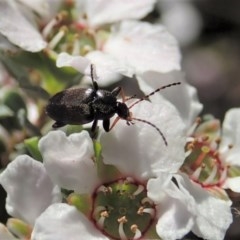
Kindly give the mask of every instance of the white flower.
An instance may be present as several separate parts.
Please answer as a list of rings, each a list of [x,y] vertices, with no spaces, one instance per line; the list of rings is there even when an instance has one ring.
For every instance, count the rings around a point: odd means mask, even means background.
[[[46,48],[45,52],[56,58],[59,52],[64,52],[68,51],[72,56],[73,60],[80,61],[77,56],[86,56],[88,61],[98,65],[98,75],[104,84],[108,84],[119,79],[120,73],[129,76],[150,70],[162,72],[168,72],[172,70],[180,69],[180,55],[176,40],[160,25],[155,25],[145,22],[138,21],[147,15],[153,8],[156,0],[142,0],[141,2],[134,0],[128,2],[120,0],[109,1],[107,0],[95,0],[91,1],[83,0],[79,0],[68,6],[68,10],[64,12],[60,11],[57,15],[57,9],[64,9],[68,5],[63,1],[44,1],[39,0],[35,3],[26,0],[22,0],[22,4],[28,6],[27,10],[14,0],[8,1],[1,0],[0,5],[0,10],[8,14],[0,16],[0,33],[7,37],[9,41],[25,50],[33,52],[37,52]],[[68,61],[64,58],[65,54],[58,59],[58,66],[71,66]],[[39,19],[33,14],[36,9],[41,19]],[[82,72],[82,68],[76,68]],[[59,26],[56,30],[55,26]],[[41,32],[38,30],[42,28]]]
[[[196,159],[197,151],[193,157],[195,156],[195,161],[189,162],[189,160],[185,160],[183,167],[181,169],[187,172],[193,167],[197,168],[195,172],[190,175],[190,179],[183,175],[183,177],[176,175],[180,189],[187,195],[192,196],[195,205],[193,208],[192,215],[194,223],[192,230],[196,235],[205,239],[223,239],[227,229],[232,221],[231,209],[230,208],[231,203],[224,192],[219,189],[219,183],[224,187],[223,181],[226,176],[224,164],[216,164],[212,166],[210,161],[211,171],[207,175],[207,177],[203,181],[200,169],[204,172],[204,168],[201,164],[200,159],[204,162],[203,154],[206,156],[211,153],[214,155],[214,151],[208,150],[206,146],[202,148],[202,154]],[[202,109],[202,104],[199,103],[196,94],[196,89],[187,84],[185,81],[183,73],[176,71],[166,74],[162,74],[154,72],[149,72],[145,73],[140,77],[138,77],[139,84],[144,93],[148,93],[159,87],[159,82],[172,83],[180,80],[182,84],[179,86],[168,89],[155,94],[151,98],[151,102],[154,103],[158,102],[164,97],[171,101],[177,108],[181,116],[185,123],[186,137],[196,125],[194,121]],[[237,121],[233,124],[227,117],[224,122],[223,127],[223,141],[220,142],[219,155],[221,152],[221,145],[225,146],[225,150],[229,150],[230,141],[235,146],[235,141],[231,140],[226,144],[224,140],[224,133],[227,125],[227,129],[232,129],[232,126],[237,124]],[[231,120],[238,119],[237,113],[235,111],[230,118]],[[218,197],[224,198],[224,200],[216,198],[212,193],[216,194],[216,189],[218,186]],[[197,137],[204,138],[199,131],[194,135]],[[215,129],[214,124],[209,124],[206,130],[211,128]],[[202,146],[199,142],[199,149],[207,143],[202,140]],[[194,180],[198,179],[198,184],[191,181],[194,177]],[[236,178],[235,186],[237,187],[238,178]],[[189,153],[187,147],[187,157]],[[234,181],[232,177],[230,181]],[[211,190],[210,194],[207,190]],[[232,153],[230,149],[229,154]],[[214,160],[216,161],[216,154]],[[204,187],[206,183],[206,188]]]
[[[44,161],[44,165],[52,181],[63,187],[76,192],[91,195],[92,207],[91,212],[85,216],[75,208],[64,204],[55,204],[50,206],[37,220],[32,233],[32,239],[41,239],[45,240],[53,238],[58,239],[69,239],[69,234],[74,240],[82,236],[93,239],[108,239],[115,236],[125,239],[130,234],[131,238],[140,238],[144,232],[148,232],[154,218],[158,223],[155,227],[158,235],[164,239],[174,239],[185,236],[193,226],[192,212],[194,212],[193,205],[188,203],[193,201],[184,195],[171,180],[172,175],[167,172],[176,172],[181,165],[184,158],[184,147],[185,143],[184,132],[184,125],[175,108],[163,99],[159,104],[143,101],[132,108],[134,117],[145,119],[161,129],[167,141],[167,147],[164,140],[155,128],[145,123],[137,122],[132,126],[126,126],[126,122],[121,119],[109,133],[102,133],[100,140],[101,142],[104,163],[113,165],[112,167],[104,164],[93,158],[93,148],[91,140],[86,131],[66,136],[62,131],[52,131],[40,140],[39,145]],[[124,196],[124,212],[120,211],[118,203],[122,201]],[[126,230],[135,224],[139,226],[130,232]],[[170,219],[166,218],[166,214],[175,216]],[[63,222],[66,227],[59,229]],[[182,220],[181,214],[184,214],[184,224]],[[173,228],[166,227],[171,223]],[[114,174],[109,173],[110,167]],[[118,173],[113,167],[117,167]],[[59,231],[55,231],[56,227]]]
[[[240,192],[239,183],[240,175],[240,171],[238,158],[239,152],[239,125],[237,120],[240,115],[240,109],[236,108],[237,109],[231,109],[227,112],[221,128],[220,121],[210,116],[202,121],[192,133],[189,138],[187,145],[187,157],[181,169],[184,172],[189,175],[190,179],[191,179],[210,191],[222,198],[229,199],[224,189],[230,189],[235,192]]]
[[[97,73],[102,85],[109,83],[120,74],[131,77],[134,74],[140,74],[146,71],[156,71],[164,73],[173,70],[180,70],[180,53],[175,39],[160,25],[153,25],[149,23],[132,20],[125,20],[112,26],[111,31],[106,41],[101,46],[101,48],[93,50],[85,55],[86,58],[97,66]],[[66,66],[71,66],[77,69],[78,71],[83,72],[83,67],[85,64],[85,60],[78,56],[71,56],[65,53],[59,55],[57,62],[57,66],[61,67]],[[74,63],[78,62],[78,67]]]
[[[163,174],[161,178],[153,179],[149,180],[147,185],[148,195],[149,198],[145,198],[145,201],[151,203],[151,197],[154,201],[155,207],[142,209],[143,212],[139,214],[138,218],[141,218],[141,215],[151,215],[157,217],[156,232],[164,240],[172,240],[181,238],[189,232],[193,225],[193,220],[192,213],[194,204],[192,198],[180,191],[171,181],[171,175]],[[88,239],[111,239],[111,236],[104,236],[104,231],[101,227],[103,223],[101,221],[108,221],[104,219],[94,224],[93,219],[91,221],[74,207],[64,204],[53,204],[40,216],[36,222],[32,235],[32,240],[38,239],[41,237],[42,240],[60,239],[77,239],[81,238]],[[119,239],[128,239],[126,231],[127,226],[124,225],[122,229],[119,223]],[[140,229],[137,228],[133,239],[139,239],[141,235]],[[126,208],[125,212],[126,216],[131,209]],[[115,229],[113,222],[112,228]],[[97,208],[93,210],[97,212]],[[157,234],[154,238],[158,238]],[[66,227],[59,227],[63,225]],[[99,211],[101,209],[99,205]],[[106,192],[105,194],[110,194]],[[115,209],[110,210],[114,211]]]
[[[232,216],[230,207],[232,203],[225,189],[230,189],[235,192],[240,192],[239,183],[240,175],[239,160],[239,124],[237,119],[240,117],[240,109],[230,109],[226,114],[221,129],[220,121],[210,116],[203,117],[203,122],[197,125],[189,137],[186,147],[186,158],[181,170],[181,176],[176,176],[180,188],[184,188],[188,193],[192,195],[196,202],[196,213],[195,224],[192,230],[197,236],[206,239],[220,240],[224,238],[227,229],[232,221]]]
[[[89,46],[90,49],[84,55],[89,61],[97,66],[97,73],[103,86],[119,79],[119,74],[130,76],[150,70],[154,70],[162,72],[167,72],[176,69],[180,69],[180,53],[175,39],[160,25],[155,25],[145,22],[137,21],[153,9],[153,4],[156,2],[151,0],[137,1],[124,2],[119,0],[111,1],[102,0],[94,4],[88,1],[80,1],[79,14],[78,22],[84,30],[90,33],[95,42],[96,47]],[[81,65],[82,58],[75,51],[72,56],[65,53],[59,55],[57,62],[58,67],[67,66],[71,66],[82,72],[87,73],[83,69],[85,64],[85,60]],[[111,24],[110,31],[106,31],[105,24]],[[75,63],[78,62],[78,67]]]
[[[60,202],[61,200],[61,195],[60,190],[58,186],[54,185],[47,174],[45,169],[41,163],[37,161],[26,155],[21,155],[8,165],[6,169],[1,173],[0,178],[0,182],[3,187],[7,192],[6,207],[8,213],[12,216],[20,219],[33,226],[35,220],[47,207],[53,203]]]

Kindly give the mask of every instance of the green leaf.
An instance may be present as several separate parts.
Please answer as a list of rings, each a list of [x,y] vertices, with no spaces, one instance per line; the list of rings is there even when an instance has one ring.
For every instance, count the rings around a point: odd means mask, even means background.
[[[0,119],[3,118],[10,117],[14,116],[14,112],[8,107],[5,105],[0,105]]]
[[[1,100],[2,104],[2,106],[5,106],[3,110],[6,114],[6,110],[9,113],[7,117],[7,114],[4,118],[0,118],[0,124],[6,129],[11,132],[12,130],[19,129],[19,130],[22,128],[19,122],[17,117],[18,111],[22,109],[23,110],[26,112],[27,110],[25,102],[23,98],[20,94],[15,91],[10,90],[10,91],[4,93],[4,95]],[[11,114],[10,115],[10,110],[13,113]]]
[[[22,90],[28,94],[28,96],[32,98],[37,100],[38,99],[48,100],[50,98],[50,94],[44,89],[42,87],[38,86],[31,85],[31,83],[28,83],[30,82],[23,79],[19,80],[19,85]]]
[[[23,109],[26,111],[27,111],[27,108],[25,102],[23,98],[20,94],[15,91],[7,91],[4,96],[2,101],[4,105],[5,105],[11,109],[15,114],[16,112],[17,114],[18,110]]]
[[[42,156],[38,148],[39,137],[31,137],[33,138],[26,139],[24,142],[25,146],[30,154],[31,154],[32,157],[37,160],[42,162],[43,161]]]
[[[64,89],[79,83],[83,75],[78,72],[74,69],[70,67],[61,68],[57,68],[55,59],[43,52],[33,53],[21,51],[16,54],[8,54],[5,52],[0,52],[0,60],[14,78],[18,81],[20,86],[24,88],[36,86],[38,91],[39,89],[42,94],[41,88],[47,90],[45,91],[51,95]]]
[[[21,78],[26,79],[28,78],[28,73],[24,67],[22,65],[15,62],[13,56],[17,55],[15,54],[9,54],[6,52],[4,52],[0,51],[0,60],[1,62],[13,77],[17,79]]]

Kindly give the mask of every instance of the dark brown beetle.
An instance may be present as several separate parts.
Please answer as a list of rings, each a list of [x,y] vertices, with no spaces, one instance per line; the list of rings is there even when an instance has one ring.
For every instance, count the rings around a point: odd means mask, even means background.
[[[106,132],[109,132],[115,125],[119,119],[127,120],[126,121],[128,125],[133,124],[134,120],[142,122],[148,124],[156,129],[162,137],[164,141],[165,145],[167,145],[167,141],[163,134],[158,127],[151,123],[145,120],[133,117],[129,109],[140,102],[149,98],[149,97],[162,89],[180,84],[180,82],[169,84],[157,89],[153,92],[149,94],[138,100],[128,107],[125,102],[134,97],[126,98],[121,87],[117,87],[112,91],[108,91],[103,89],[99,89],[97,82],[94,79],[94,68],[91,64],[91,76],[93,88],[73,88],[67,89],[58,93],[49,99],[49,103],[46,107],[46,112],[55,122],[52,127],[54,128],[58,128],[68,124],[73,124],[80,125],[88,123],[93,122],[91,130],[94,134],[97,126],[98,120],[103,120],[103,127]],[[116,113],[118,116],[110,128],[110,120]],[[117,97],[120,93],[122,97],[122,102],[117,101]]]

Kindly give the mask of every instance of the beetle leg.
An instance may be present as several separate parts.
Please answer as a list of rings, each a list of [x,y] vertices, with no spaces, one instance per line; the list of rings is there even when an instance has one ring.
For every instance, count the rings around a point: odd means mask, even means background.
[[[109,131],[113,128],[120,119],[120,117],[116,117],[111,126],[109,129]]]
[[[111,93],[115,96],[119,95],[119,93],[120,93],[122,100],[122,102],[125,102],[136,97],[136,94],[129,97],[126,97],[125,95],[122,87],[116,87]]]
[[[103,119],[103,127],[106,132],[109,132],[110,130],[109,126],[110,128],[110,120],[109,119],[105,119],[104,121]]]
[[[91,128],[91,132],[94,133],[96,132],[96,128],[97,126],[98,120],[94,120]]]
[[[116,97],[118,96],[118,95],[122,90],[122,88],[121,87],[118,87],[114,88],[111,92],[111,94]]]
[[[126,98],[125,94],[123,90],[123,88],[121,88],[120,91],[120,93],[122,100],[123,103],[126,102]]]
[[[122,102],[124,102],[128,100],[125,95],[122,87],[117,87],[111,92],[112,94],[112,95],[116,96],[120,94],[118,93],[120,93],[122,100]]]
[[[92,64],[90,65],[91,71],[91,77],[94,90],[97,91],[98,89],[99,88],[97,83],[95,79],[97,79],[96,71],[95,66],[96,65]]]
[[[52,126],[53,128],[57,128],[65,126],[66,124],[62,122],[56,121]]]

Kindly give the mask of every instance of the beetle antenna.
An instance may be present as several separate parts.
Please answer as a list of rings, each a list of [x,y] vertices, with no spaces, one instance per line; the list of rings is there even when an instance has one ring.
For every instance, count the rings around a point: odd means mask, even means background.
[[[131,108],[140,102],[144,100],[147,100],[149,97],[162,90],[169,87],[179,85],[182,83],[180,82],[176,82],[174,83],[170,83],[172,84],[165,85],[155,90],[149,94],[143,97],[135,102],[131,105],[130,104],[129,109]]]
[[[91,77],[94,90],[98,91],[96,90],[98,90],[98,85],[95,79],[97,79],[96,69],[94,64],[91,64],[90,67],[90,73]]]
[[[134,120],[145,123],[151,126],[156,129],[161,136],[166,146],[168,145],[167,141],[163,133],[162,132],[157,126],[150,122],[146,120],[141,119],[133,117],[131,117],[130,121],[127,121],[128,126],[130,123],[131,125],[131,120]],[[110,131],[116,124],[121,118],[120,117],[116,117],[112,125],[109,130]]]
[[[146,120],[141,119],[133,117],[132,116],[131,120],[134,120],[145,123],[151,126],[156,129],[161,136],[166,146],[168,145],[167,141],[163,133],[162,132],[157,126],[150,122]]]

